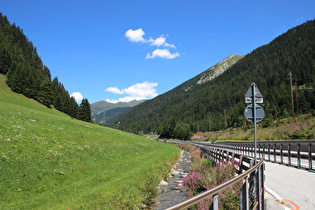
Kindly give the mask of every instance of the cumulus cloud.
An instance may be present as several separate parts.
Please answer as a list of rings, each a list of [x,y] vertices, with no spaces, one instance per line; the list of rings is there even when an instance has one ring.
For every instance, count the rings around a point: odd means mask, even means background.
[[[116,87],[110,87],[106,89],[106,91],[111,92],[115,94],[121,94],[119,95],[124,94],[124,92],[120,90]]]
[[[106,91],[121,95],[125,94],[128,95],[124,97],[119,99],[120,100],[114,100],[108,99],[105,101],[113,103],[122,102],[129,102],[133,100],[140,100],[153,98],[157,96],[158,95],[155,88],[156,87],[158,86],[158,83],[151,83],[146,81],[142,83],[138,83],[127,88],[122,89],[120,90],[116,87],[110,87],[105,90]]]
[[[143,28],[140,28],[136,30],[129,29],[125,34],[125,35],[130,41],[135,42],[146,42],[146,41],[143,37],[144,33],[145,34],[143,30],[141,29]]]
[[[152,59],[156,57],[160,57],[164,58],[173,59],[181,55],[178,52],[174,53],[170,53],[169,48],[173,48],[176,49],[175,45],[174,44],[170,44],[166,42],[166,37],[163,35],[159,36],[158,38],[154,39],[151,36],[148,40],[143,37],[145,34],[141,27],[140,29],[135,30],[129,29],[125,34],[125,35],[129,40],[130,41],[135,42],[150,43],[151,46],[161,47],[165,49],[157,49],[151,53],[153,54],[151,56],[150,53],[147,54],[146,59]]]
[[[82,94],[79,92],[73,92],[70,96],[74,98],[75,99],[77,103],[81,102],[83,98]]]
[[[151,43],[150,45],[159,47],[161,46],[171,48],[176,48],[175,45],[167,43],[166,40],[166,36],[165,38],[162,34],[161,36],[154,40],[154,39],[151,38],[147,41]]]
[[[160,47],[160,46],[165,44],[166,42],[166,38],[162,36],[154,40],[152,38],[148,41],[150,41],[152,46],[155,46]]]
[[[173,59],[181,55],[177,52],[176,53],[172,53],[167,49],[156,49],[155,52],[154,50],[150,56],[150,53],[147,54],[146,59],[152,59],[156,57],[166,58],[169,59]]]

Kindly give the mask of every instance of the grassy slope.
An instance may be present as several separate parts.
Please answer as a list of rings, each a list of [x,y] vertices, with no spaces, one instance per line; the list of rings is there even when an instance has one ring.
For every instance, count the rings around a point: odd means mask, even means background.
[[[257,140],[285,140],[298,139],[302,140],[309,139],[315,139],[315,117],[310,113],[291,118],[285,119],[274,123],[269,126],[264,128],[258,123],[257,130]],[[242,128],[233,128],[221,131],[203,133],[203,137],[207,137],[210,141],[213,140],[249,140],[253,141],[254,137],[253,124],[249,122],[250,126],[245,126]]]
[[[154,195],[154,190],[159,181],[169,171],[169,163],[177,157],[178,149],[143,137],[76,120],[54,109],[48,109],[40,104],[21,95],[12,92],[5,84],[6,76],[0,75],[0,190],[0,209],[28,209],[32,208],[49,209],[57,209],[86,207],[91,208],[134,208]]]

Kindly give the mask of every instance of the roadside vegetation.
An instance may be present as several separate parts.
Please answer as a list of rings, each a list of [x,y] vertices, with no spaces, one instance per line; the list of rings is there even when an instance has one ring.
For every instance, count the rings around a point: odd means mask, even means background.
[[[268,121],[263,120],[260,124],[257,124],[257,140],[287,140],[298,139],[296,140],[315,139],[315,113],[314,109],[311,113],[305,114],[293,117],[275,121]],[[200,138],[207,141],[220,140],[248,140],[253,141],[254,139],[253,123],[247,123],[247,125],[237,128],[232,128],[224,130],[219,131],[199,133]],[[196,140],[199,139],[198,136]]]
[[[0,74],[0,189],[0,209],[75,209],[82,208],[115,209],[129,209],[142,207],[149,204],[156,194],[156,187],[161,179],[166,177],[173,162],[177,160],[180,151],[172,146],[154,141],[144,137],[81,121],[73,118],[55,109],[50,109],[34,100],[13,92],[5,84],[5,76]]]
[[[194,196],[212,188],[225,182],[234,177],[236,170],[234,165],[238,163],[233,160],[224,162],[222,161],[215,165],[211,160],[206,158],[201,152],[200,149],[191,145],[183,144],[178,144],[178,146],[190,152],[191,158],[191,169],[189,175],[183,179],[185,188],[186,188],[190,197]],[[240,206],[239,201],[240,191],[242,183],[240,182],[232,186],[231,186],[219,193],[219,209],[239,209]],[[209,209],[212,203],[212,197],[200,202],[196,205],[196,209]]]

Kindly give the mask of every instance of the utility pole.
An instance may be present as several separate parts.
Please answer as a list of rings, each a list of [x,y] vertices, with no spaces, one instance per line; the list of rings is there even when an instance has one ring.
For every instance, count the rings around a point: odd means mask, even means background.
[[[291,93],[292,105],[292,109],[293,117],[295,115],[294,108],[294,101],[293,96],[292,81],[292,74],[293,73],[289,72],[290,80],[290,85]]]
[[[298,95],[298,91],[297,84],[295,81],[295,86],[296,100],[296,111],[298,115],[299,113],[299,108]]]
[[[209,130],[211,133],[211,115],[209,115]]]
[[[224,110],[225,120],[225,130],[227,127],[227,123],[226,110]]]

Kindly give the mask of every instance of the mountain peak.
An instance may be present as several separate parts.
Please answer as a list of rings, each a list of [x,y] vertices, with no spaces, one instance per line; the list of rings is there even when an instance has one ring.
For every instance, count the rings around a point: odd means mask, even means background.
[[[202,84],[207,82],[210,81],[224,72],[233,65],[239,60],[246,55],[238,55],[234,54],[230,56],[221,61],[217,64],[208,69],[201,74],[200,73],[200,78],[197,84]]]

